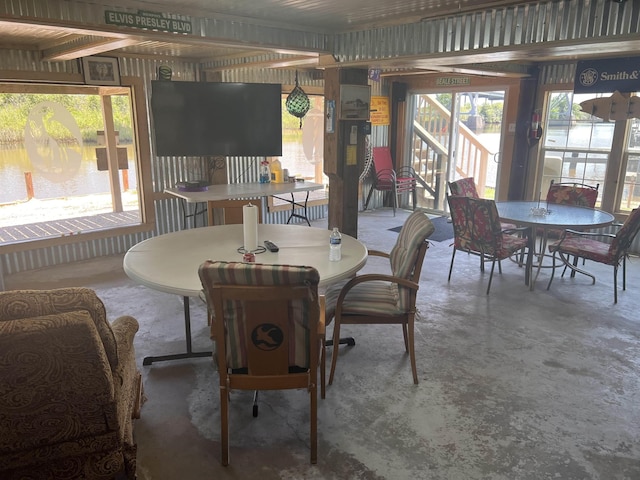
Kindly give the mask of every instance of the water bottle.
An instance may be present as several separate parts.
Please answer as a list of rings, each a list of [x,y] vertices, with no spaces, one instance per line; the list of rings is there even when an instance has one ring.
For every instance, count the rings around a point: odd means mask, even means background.
[[[334,227],[332,232],[330,236],[330,244],[329,261],[341,261],[341,242],[342,238],[340,233],[337,227]]]
[[[262,161],[260,165],[259,176],[259,182],[262,183],[270,183],[271,178],[271,174],[269,164],[269,162],[265,160],[263,161]]]

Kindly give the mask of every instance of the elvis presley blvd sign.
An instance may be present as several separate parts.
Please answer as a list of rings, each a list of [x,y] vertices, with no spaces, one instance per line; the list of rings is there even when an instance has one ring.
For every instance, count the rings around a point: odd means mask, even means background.
[[[177,33],[192,33],[192,24],[190,19],[181,15],[160,13],[144,11],[138,11],[138,13],[130,13],[126,12],[105,10],[105,22],[112,25],[123,26],[145,29],[156,30]]]

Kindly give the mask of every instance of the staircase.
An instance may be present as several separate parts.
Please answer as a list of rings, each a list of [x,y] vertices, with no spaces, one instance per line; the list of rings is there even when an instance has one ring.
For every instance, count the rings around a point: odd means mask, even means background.
[[[421,202],[437,210],[444,210],[445,201],[447,164],[452,160],[447,146],[449,142],[449,131],[451,123],[451,113],[439,102],[434,97],[427,95],[417,95],[416,100],[416,113],[414,118],[411,145],[412,165],[418,176],[418,181],[424,191]],[[460,122],[458,126],[458,152],[455,159],[455,173],[451,177],[456,178],[474,177],[479,193],[485,191],[488,164],[490,156],[489,150],[481,144],[478,138],[464,123]]]

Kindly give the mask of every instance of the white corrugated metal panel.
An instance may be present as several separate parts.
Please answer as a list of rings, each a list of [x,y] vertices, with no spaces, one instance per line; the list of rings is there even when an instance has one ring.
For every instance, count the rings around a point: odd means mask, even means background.
[[[335,35],[334,55],[342,62],[393,58],[398,56],[429,55],[462,52],[468,53],[484,48],[503,48],[569,40],[574,41],[591,37],[604,37],[633,35],[640,32],[640,2],[628,2],[621,4],[608,0],[559,0],[497,7],[481,12],[462,13],[444,18],[427,19],[416,23],[342,33]]]

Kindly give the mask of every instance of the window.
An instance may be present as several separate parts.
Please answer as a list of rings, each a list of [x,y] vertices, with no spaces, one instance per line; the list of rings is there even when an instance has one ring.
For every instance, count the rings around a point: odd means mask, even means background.
[[[136,143],[138,127],[135,122],[133,89],[129,87],[100,87],[79,85],[19,84],[0,84],[0,247],[22,245],[38,241],[54,241],[88,233],[106,236],[105,231],[143,225],[147,212],[141,193],[140,145]]]
[[[636,184],[638,177],[640,158],[640,137],[637,119],[629,119],[625,116],[618,120],[611,118],[601,118],[590,114],[589,107],[595,102],[600,110],[610,102],[612,93],[590,94],[575,94],[571,91],[553,91],[548,94],[544,137],[542,147],[543,168],[540,192],[544,199],[550,180],[583,183],[595,186],[599,183],[599,197],[596,206],[620,212],[628,212],[637,207],[640,202],[640,189]],[[613,117],[615,109],[615,104],[611,110]]]
[[[301,177],[307,181],[328,185],[328,179],[323,172],[324,148],[324,97],[320,95],[309,95],[311,106],[308,112],[302,119],[302,129],[300,125],[300,119],[288,113],[285,106],[285,102],[288,94],[282,94],[283,134],[283,151],[280,160],[283,169],[288,170],[290,176]],[[309,192],[309,205],[327,203],[326,189]],[[270,209],[290,208],[290,204],[280,200],[270,197],[269,203]]]

